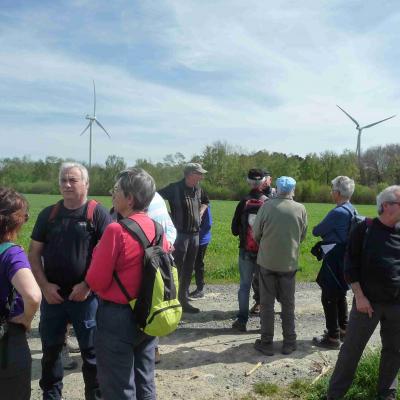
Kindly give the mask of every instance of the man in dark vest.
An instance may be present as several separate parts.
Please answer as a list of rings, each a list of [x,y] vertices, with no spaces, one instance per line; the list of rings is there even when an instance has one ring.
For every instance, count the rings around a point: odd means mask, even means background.
[[[204,176],[207,171],[198,163],[188,163],[184,170],[184,178],[180,181],[171,184],[158,191],[161,196],[169,202],[173,222],[177,231],[177,238],[174,244],[174,250],[173,255],[178,269],[179,279],[179,298],[184,312],[193,313],[199,312],[198,308],[192,306],[189,302],[188,293],[199,245],[199,233],[201,218],[209,203],[209,199],[199,185]]]

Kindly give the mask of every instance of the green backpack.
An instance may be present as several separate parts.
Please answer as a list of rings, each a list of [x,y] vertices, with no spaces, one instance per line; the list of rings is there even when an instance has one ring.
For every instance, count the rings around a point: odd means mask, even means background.
[[[134,313],[139,326],[141,330],[148,335],[153,336],[165,336],[175,331],[180,321],[182,313],[182,308],[178,300],[178,276],[176,267],[174,266],[172,257],[164,251],[162,246],[163,234],[163,229],[161,225],[153,220],[156,234],[154,240],[150,243],[145,233],[137,222],[128,218],[118,221],[122,226],[134,239],[138,240],[144,249],[143,268],[143,277],[141,287],[138,298],[132,299],[123,285],[115,271],[113,275],[118,285],[128,301]]]

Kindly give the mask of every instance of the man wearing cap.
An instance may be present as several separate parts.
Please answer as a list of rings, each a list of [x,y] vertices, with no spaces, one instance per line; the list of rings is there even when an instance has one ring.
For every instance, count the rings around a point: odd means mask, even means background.
[[[252,286],[254,303],[249,312],[250,314],[255,315],[259,315],[260,311],[260,303],[259,280],[259,273],[258,268],[253,277]],[[264,195],[268,198],[273,198],[276,194],[276,189],[271,187],[272,179],[272,175],[270,171],[262,169],[265,180],[262,184],[262,191]]]
[[[290,177],[282,176],[276,180],[277,190],[277,196],[264,204],[257,214],[253,227],[254,236],[259,245],[259,249],[257,257],[257,262],[260,267],[260,284],[261,306],[260,316],[261,326],[261,338],[256,340],[254,347],[265,355],[271,356],[275,353],[273,348],[274,326],[274,300],[278,297],[281,304],[281,315],[283,335],[283,344],[281,352],[286,355],[296,350],[296,338],[294,318],[295,300],[295,275],[298,267],[299,243],[305,239],[307,227],[307,216],[305,208],[302,204],[295,202],[293,198],[296,181]]]
[[[239,311],[237,317],[231,328],[244,332],[247,330],[247,323],[249,316],[249,297],[253,276],[258,275],[258,266],[256,261],[258,248],[258,245],[252,247],[248,242],[249,238],[249,233],[252,235],[251,231],[249,232],[249,228],[254,220],[256,213],[267,199],[262,190],[265,179],[264,172],[260,169],[250,169],[247,177],[247,181],[251,188],[250,192],[238,203],[232,220],[231,229],[233,236],[239,236],[239,258],[238,262],[240,275],[240,284],[238,293]]]
[[[194,307],[189,304],[188,293],[199,245],[199,233],[201,218],[209,203],[208,197],[198,184],[204,176],[207,171],[198,163],[188,163],[184,170],[184,178],[178,182],[172,183],[158,191],[161,196],[168,201],[170,206],[172,219],[177,231],[177,238],[174,244],[174,250],[173,255],[178,269],[179,281],[179,298],[184,312],[195,313],[199,312],[199,309]]]

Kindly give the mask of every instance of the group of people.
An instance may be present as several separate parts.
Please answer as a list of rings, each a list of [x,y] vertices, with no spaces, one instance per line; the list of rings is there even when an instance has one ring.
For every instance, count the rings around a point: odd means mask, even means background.
[[[355,189],[355,181],[346,176],[339,176],[331,181],[331,195],[335,206],[318,225],[312,228],[312,235],[322,238],[311,252],[323,261],[316,280],[321,288],[321,301],[325,317],[326,327],[322,335],[312,339],[313,345],[327,349],[340,349],[338,359],[330,381],[327,396],[328,400],[342,399],[351,384],[365,346],[380,322],[382,345],[377,391],[377,400],[395,400],[397,395],[397,376],[400,366],[400,185],[388,186],[377,197],[378,218],[361,218],[350,201]],[[304,206],[294,201],[295,181],[292,177],[281,177],[276,180],[276,193],[265,195],[270,173],[261,169],[253,169],[248,172],[247,180],[252,190],[238,203],[232,222],[232,234],[239,237],[239,259],[240,285],[238,293],[239,312],[231,328],[244,332],[249,318],[249,296],[252,283],[258,279],[259,284],[253,285],[255,296],[260,298],[261,337],[255,341],[254,348],[267,356],[274,355],[274,300],[281,302],[281,313],[283,340],[281,352],[286,355],[296,350],[295,313],[295,275],[298,268],[299,245],[305,238],[307,227],[307,215]],[[354,295],[352,308],[349,317],[346,294],[351,287]]]
[[[157,338],[146,335],[140,328],[126,297],[133,299],[138,297],[146,272],[143,268],[144,250],[138,241],[128,233],[118,221],[126,217],[136,222],[151,243],[157,234],[153,220],[158,222],[163,228],[162,246],[165,252],[173,254],[179,273],[179,298],[184,312],[199,312],[188,300],[204,297],[204,257],[211,235],[212,220],[208,197],[197,184],[206,172],[198,163],[189,163],[184,170],[184,179],[156,192],[155,182],[147,172],[139,168],[131,168],[120,173],[111,192],[113,207],[110,211],[94,200],[88,200],[89,178],[87,169],[79,163],[63,163],[59,173],[59,184],[62,200],[40,211],[31,235],[28,258],[20,246],[15,244],[18,232],[28,219],[28,203],[22,195],[9,188],[0,188],[0,352],[1,356],[0,375],[0,391],[10,400],[31,398],[31,358],[26,336],[40,303],[40,316],[39,331],[42,344],[42,371],[39,383],[45,400],[62,400],[63,378],[62,355],[68,327],[72,323],[82,358],[85,399],[155,399],[154,365],[159,357]],[[196,290],[189,294],[189,286],[195,268]],[[173,223],[164,200],[161,196],[169,200]]]
[[[146,171],[136,168],[121,171],[111,192],[113,208],[110,212],[94,200],[88,200],[89,178],[86,168],[79,163],[63,163],[60,169],[59,182],[62,201],[41,211],[33,229],[28,257],[15,242],[19,231],[29,216],[28,203],[22,195],[9,188],[0,188],[0,391],[10,399],[30,399],[31,359],[26,334],[40,304],[39,331],[42,343],[42,373],[39,383],[45,400],[62,400],[63,378],[62,350],[65,345],[67,326],[72,323],[80,349],[86,400],[155,399],[154,366],[159,359],[158,338],[144,334],[127,300],[137,298],[146,275],[143,269],[144,248],[118,221],[127,217],[139,226],[150,243],[156,236],[155,220],[163,226],[162,248],[173,255],[179,274],[178,296],[184,312],[197,314],[200,310],[191,304],[192,300],[204,297],[204,256],[210,239],[212,219],[209,198],[199,184],[207,172],[197,163],[186,164],[183,179],[157,191],[154,180]],[[355,181],[340,175],[332,181],[332,197],[337,206],[313,229],[313,235],[321,237],[320,248],[322,263],[317,279],[322,291],[321,299],[326,319],[326,332],[312,340],[314,345],[326,348],[340,348],[339,357],[329,385],[328,399],[341,399],[350,385],[365,345],[380,321],[381,325],[382,351],[378,391],[379,399],[395,399],[400,357],[400,186],[387,187],[377,198],[378,218],[356,223],[356,212],[350,201]],[[246,332],[249,313],[260,311],[261,336],[254,344],[255,349],[268,356],[274,355],[274,300],[280,301],[283,337],[282,354],[290,354],[296,350],[295,312],[295,282],[300,245],[307,232],[307,214],[304,206],[294,200],[296,181],[284,175],[276,180],[276,190],[271,187],[271,173],[261,169],[250,169],[247,178],[251,190],[238,204],[232,220],[232,234],[239,237],[239,260],[240,282],[238,294],[239,312],[231,328]],[[348,318],[346,293],[350,286],[354,293],[353,307]],[[249,310],[250,287],[254,289],[255,305]],[[188,292],[194,270],[196,290]],[[164,200],[169,201],[170,217]]]

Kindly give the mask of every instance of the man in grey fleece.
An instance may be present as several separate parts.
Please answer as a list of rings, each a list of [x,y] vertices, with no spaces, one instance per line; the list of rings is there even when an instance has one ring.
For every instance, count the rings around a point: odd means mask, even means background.
[[[305,208],[302,204],[295,202],[293,198],[296,181],[290,177],[282,176],[276,180],[277,196],[264,204],[258,213],[253,228],[254,238],[260,244],[256,262],[260,265],[260,285],[261,307],[260,315],[261,327],[261,338],[256,340],[254,347],[265,355],[272,356],[274,352],[273,348],[274,326],[274,307],[275,299],[279,298],[282,309],[281,313],[283,336],[282,354],[289,354],[296,350],[296,338],[294,318],[295,300],[295,275],[298,268],[298,259],[300,243],[305,239],[307,227],[307,216]]]

